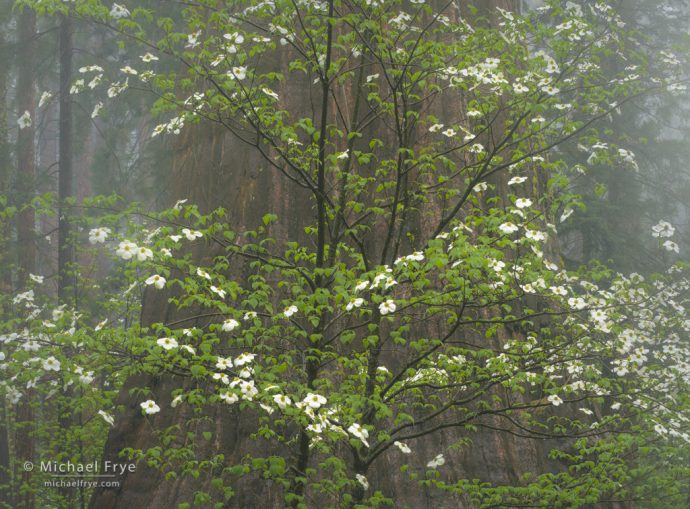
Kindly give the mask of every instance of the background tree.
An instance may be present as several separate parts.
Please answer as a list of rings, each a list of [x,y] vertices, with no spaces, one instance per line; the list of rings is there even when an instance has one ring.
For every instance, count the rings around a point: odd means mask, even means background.
[[[0,194],[5,198],[9,193],[12,175],[11,166],[12,166],[9,129],[9,120],[12,115],[8,110],[10,106],[8,95],[9,84],[8,73],[4,73],[0,78]],[[0,409],[0,498],[10,500],[11,478],[10,445],[8,421],[9,417],[4,400]],[[0,12],[0,25],[3,29],[3,34],[0,38],[0,60],[7,62],[11,61],[10,41],[5,35],[10,15],[8,11],[4,9]],[[2,288],[2,293],[11,293],[12,287],[11,273],[7,267],[11,265],[13,261],[10,253],[3,249],[0,265],[3,267],[0,278],[0,284]],[[0,236],[3,240],[8,239],[12,233],[11,222],[3,221]]]
[[[685,248],[687,240],[687,214],[688,176],[684,169],[685,149],[684,137],[688,129],[683,112],[687,101],[686,83],[676,83],[669,94],[638,97],[613,114],[602,126],[600,133],[603,142],[622,148],[635,159],[635,166],[622,164],[614,171],[604,162],[600,164],[588,147],[572,145],[568,148],[569,158],[574,165],[585,157],[589,161],[581,166],[583,173],[574,183],[573,190],[584,197],[585,209],[570,216],[559,227],[566,257],[575,263],[596,258],[622,271],[641,271],[648,273],[657,270],[667,262],[667,256],[658,250],[651,228],[661,220],[671,221],[680,229],[674,239]],[[683,50],[687,43],[686,28],[689,14],[687,1],[671,2],[623,2],[618,9],[627,27],[642,34],[639,48],[651,61],[684,63]]]
[[[33,10],[26,8],[19,14],[17,78],[17,124],[19,128],[17,136],[17,185],[19,211],[17,215],[18,279],[17,285],[21,289],[27,289],[30,275],[36,273],[36,219],[33,207],[28,204],[33,200],[36,178],[35,155],[35,74],[36,16]],[[26,399],[18,406],[16,437],[17,455],[30,461],[35,458],[34,416],[31,390],[27,392]],[[33,493],[30,488],[32,473],[16,467],[14,488],[15,492],[14,503],[16,507],[31,509],[35,506]]]

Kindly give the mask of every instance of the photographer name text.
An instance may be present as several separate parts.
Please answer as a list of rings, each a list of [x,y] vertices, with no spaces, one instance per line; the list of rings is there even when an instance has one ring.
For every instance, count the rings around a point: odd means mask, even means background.
[[[122,475],[126,473],[132,473],[136,471],[136,463],[119,463],[107,460],[102,462],[96,461],[85,463],[77,463],[70,461],[63,462],[51,461],[40,461],[40,472],[57,475],[82,474],[99,474],[111,476]]]

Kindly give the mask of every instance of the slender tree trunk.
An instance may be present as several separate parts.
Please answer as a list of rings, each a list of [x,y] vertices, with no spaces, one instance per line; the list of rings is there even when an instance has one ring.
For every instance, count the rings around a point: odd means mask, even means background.
[[[24,287],[30,273],[35,272],[36,256],[35,213],[32,207],[21,207],[28,203],[35,193],[35,182],[36,178],[34,138],[35,134],[35,119],[34,52],[36,29],[36,15],[31,9],[25,9],[20,13],[19,24],[19,36],[17,56],[18,62],[17,97],[17,112],[18,118],[27,113],[31,118],[31,125],[20,129],[17,138],[17,162],[18,166],[17,187],[20,210],[17,221],[19,276],[18,287]]]
[[[8,137],[8,104],[7,100],[8,78],[8,72],[0,73],[0,195],[9,196],[11,168],[10,148]],[[7,408],[7,402],[3,400],[0,404],[0,508],[12,507],[11,474],[11,461],[9,441],[9,424]],[[0,292],[9,295],[12,290],[11,253],[7,250],[1,250],[0,255]],[[8,42],[0,33],[0,61],[8,62],[10,57],[9,53],[6,49]],[[4,242],[12,234],[12,226],[10,222],[4,222],[0,227],[0,240]],[[4,11],[0,20],[3,26],[6,21]]]
[[[30,274],[36,272],[36,256],[35,212],[31,206],[21,207],[28,204],[35,193],[36,170],[35,165],[35,91],[34,58],[36,31],[36,16],[34,11],[27,8],[22,10],[19,19],[17,98],[17,112],[19,117],[28,113],[31,120],[31,125],[19,129],[17,140],[17,197],[20,207],[17,223],[18,253],[18,288],[23,288],[26,284]],[[20,490],[14,489],[14,508],[33,509],[35,505],[35,495],[30,487],[32,475],[30,471],[22,468],[23,461],[34,461],[35,452],[34,419],[30,390],[17,407],[16,456],[17,460],[15,478],[21,485]]]
[[[6,68],[4,73],[0,73],[0,195],[7,197],[11,195],[10,191],[12,171],[11,151],[8,128],[8,115],[9,111],[8,94],[8,80],[11,70]],[[0,291],[10,292],[12,287],[11,254],[9,248],[0,253]],[[11,63],[11,53],[8,48],[10,43],[0,32],[0,62]],[[12,231],[12,224],[4,221],[0,227],[0,239],[5,240],[10,238]],[[8,14],[3,11],[0,15],[0,23],[3,27],[7,21]]]
[[[73,297],[76,290],[73,272],[74,252],[70,237],[71,233],[71,228],[68,215],[69,211],[67,202],[73,195],[72,142],[72,104],[70,94],[70,89],[72,77],[72,21],[69,15],[62,15],[60,20],[59,45],[60,86],[59,93],[59,177],[58,197],[59,201],[58,244],[58,272],[59,276],[58,293],[59,300],[63,302],[74,301]]]
[[[69,12],[60,16],[59,39],[59,124],[58,167],[58,198],[59,202],[58,227],[58,301],[77,307],[75,267],[75,253],[70,220],[70,200],[74,197],[73,144],[73,123],[72,100],[70,94],[72,79],[73,33],[73,21]],[[75,490],[67,488],[60,490],[67,507],[75,507]],[[69,429],[73,422],[73,416],[66,412],[59,420],[63,429]],[[73,389],[69,388],[65,390],[65,397],[70,398]]]
[[[9,438],[9,417],[6,406],[7,404],[4,400],[0,406],[0,508],[9,508],[13,506],[12,480],[11,471],[11,460]]]

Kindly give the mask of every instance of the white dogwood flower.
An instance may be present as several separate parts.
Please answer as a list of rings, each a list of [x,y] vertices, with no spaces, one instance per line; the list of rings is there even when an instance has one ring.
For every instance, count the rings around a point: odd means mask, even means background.
[[[240,325],[238,321],[234,319],[228,319],[223,322],[221,329],[221,330],[225,332],[230,332],[237,328]]]
[[[553,294],[561,296],[566,296],[568,293],[565,287],[561,286],[551,286],[550,289]]]
[[[143,62],[148,63],[152,61],[156,61],[160,59],[159,58],[149,52],[148,52],[143,55],[139,57]]]
[[[242,380],[239,385],[242,396],[245,400],[252,401],[254,397],[258,394],[258,390],[255,386],[253,380]]]
[[[408,445],[402,442],[396,441],[395,440],[394,444],[401,452],[405,454],[409,454],[412,452]]]
[[[396,311],[397,307],[395,303],[392,299],[388,299],[380,304],[379,306],[379,310],[381,315],[385,315]]]
[[[30,114],[28,110],[27,110],[17,119],[17,123],[20,129],[23,129],[31,126],[32,124],[32,119]]]
[[[585,308],[587,305],[585,300],[581,297],[572,297],[568,299],[568,305],[572,308],[577,310],[581,310]]]
[[[137,260],[141,261],[145,261],[152,258],[153,254],[152,250],[146,247],[142,246],[141,246],[136,249],[136,254]]]
[[[234,66],[228,74],[229,76],[233,77],[238,80],[243,80],[246,78],[247,72],[247,67],[245,66]]]
[[[131,260],[135,253],[137,249],[137,245],[133,242],[127,240],[123,240],[118,246],[115,254],[124,260]]]
[[[151,415],[159,412],[161,408],[157,405],[155,401],[151,400],[147,400],[147,401],[141,403],[140,406],[144,412],[145,413],[149,415]]]
[[[44,360],[42,365],[44,370],[49,371],[60,371],[61,365],[60,361],[59,361],[53,356],[51,356]]]
[[[652,227],[652,236],[658,238],[668,238],[673,236],[675,232],[675,228],[668,222],[661,219],[656,225]]]
[[[210,281],[211,280],[211,276],[205,271],[200,268],[197,268],[196,271],[196,275],[204,278]]]
[[[362,291],[368,288],[369,286],[369,282],[367,281],[359,281],[355,287],[355,291]]]
[[[218,288],[217,287],[212,285],[209,289],[210,289],[210,291],[216,294],[222,299],[224,299],[226,295],[226,291]]]
[[[157,344],[162,347],[166,350],[169,350],[178,347],[178,343],[175,338],[169,337],[164,337],[157,340]]]
[[[162,276],[155,274],[146,279],[146,282],[145,280],[146,285],[153,285],[156,289],[160,289],[159,290],[164,288],[166,283],[166,279]]]
[[[48,91],[44,91],[41,96],[38,105],[39,109],[40,108],[45,104],[53,97],[52,93]]]
[[[500,225],[499,228],[500,231],[506,234],[510,234],[514,233],[518,231],[518,227],[514,224],[511,222],[507,222]]]
[[[245,365],[251,363],[255,357],[255,354],[245,352],[236,357],[233,364],[237,367],[240,367]]]
[[[432,459],[432,460],[427,463],[427,467],[429,468],[436,469],[436,468],[445,464],[445,459],[443,454],[439,454]]]
[[[322,405],[326,404],[327,400],[324,396],[314,393],[308,393],[306,397],[303,399],[303,403],[304,403],[313,409],[319,409]]]
[[[196,354],[196,350],[192,346],[188,345],[182,345],[181,348],[182,349],[186,351],[192,355],[194,355]]]
[[[42,284],[44,281],[44,277],[39,275],[31,274],[29,274],[30,279],[35,282],[39,284]]]
[[[237,394],[227,392],[220,395],[220,399],[222,400],[227,404],[233,404],[240,400]]]
[[[521,83],[517,83],[517,82],[513,84],[513,89],[516,94],[522,94],[528,92],[529,92],[529,88],[523,84]]]
[[[560,406],[563,402],[563,401],[559,396],[554,394],[555,395],[549,395],[547,398],[548,401],[555,406]]]
[[[203,236],[203,234],[199,231],[193,230],[187,229],[189,228],[184,228],[183,230],[182,228],[182,233],[188,240],[192,241]]]
[[[270,97],[275,100],[279,100],[279,96],[277,93],[270,89],[266,87],[262,87],[262,89],[261,89],[264,94]]]
[[[103,419],[105,422],[112,426],[114,423],[114,417],[106,412],[102,410],[99,410],[98,413]]]
[[[119,19],[131,16],[130,15],[130,12],[125,6],[120,4],[114,3],[110,11],[110,16],[115,19]]]
[[[368,430],[367,430],[358,423],[354,423],[348,427],[347,431],[353,436],[357,438],[367,447],[370,447],[367,440],[369,436]]]
[[[518,176],[514,176],[509,180],[507,184],[509,185],[513,185],[520,184],[526,181],[527,177]]]
[[[364,302],[364,299],[359,297],[351,300],[350,301],[346,306],[346,311],[350,311],[354,308],[358,308],[362,306]]]
[[[274,403],[275,402],[278,406],[279,408],[283,409],[292,404],[292,402],[288,396],[281,394],[277,394],[273,396]]]
[[[526,208],[531,206],[533,202],[528,198],[518,198],[515,202],[515,206],[520,209]]]
[[[670,240],[666,240],[663,244],[663,247],[668,251],[675,251],[673,252],[679,253],[679,248],[678,244]]]
[[[244,41],[244,36],[237,32],[232,33],[227,33],[223,35],[223,38],[227,40],[228,44],[225,47],[229,54],[233,54],[237,53],[237,46],[242,44]]]
[[[233,367],[233,363],[232,358],[228,357],[226,358],[222,357],[218,357],[215,366],[217,369],[224,370],[229,369]]]
[[[566,208],[559,218],[559,222],[561,223],[565,221],[573,214],[574,210],[571,208]]]

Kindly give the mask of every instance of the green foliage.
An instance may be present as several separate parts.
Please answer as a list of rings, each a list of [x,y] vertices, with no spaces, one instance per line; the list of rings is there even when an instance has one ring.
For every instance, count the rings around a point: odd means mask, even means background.
[[[687,275],[681,263],[652,279],[618,274],[599,265],[566,272],[554,255],[554,211],[583,207],[569,185],[579,170],[560,159],[557,147],[571,139],[592,146],[599,142],[593,123],[626,100],[675,77],[673,69],[644,79],[628,80],[628,71],[609,75],[599,64],[604,59],[646,66],[612,8],[600,2],[586,13],[552,3],[548,9],[523,16],[498,9],[493,25],[476,17],[467,20],[416,2],[219,3],[212,0],[160,17],[155,5],[120,15],[96,3],[75,2],[75,12],[117,25],[125,43],[147,52],[119,70],[107,70],[109,99],[128,93],[131,82],[156,94],[153,112],[169,119],[154,128],[153,135],[178,134],[193,122],[215,122],[259,151],[278,177],[309,193],[314,213],[303,221],[304,236],[289,238],[274,232],[286,219],[268,211],[253,224],[234,225],[229,211],[181,202],[157,214],[123,204],[115,197],[86,200],[72,219],[83,254],[76,265],[78,302],[59,303],[38,277],[25,292],[1,297],[6,318],[0,323],[7,381],[3,389],[13,402],[29,399],[23,387],[35,386],[34,398],[54,417],[72,412],[86,418],[57,433],[59,419],[45,419],[41,454],[48,456],[81,450],[79,459],[97,457],[110,417],[119,418],[114,396],[134,374],[179,380],[170,395],[139,386],[128,393],[154,431],[152,443],[122,453],[165,474],[166,478],[212,479],[209,491],[198,490],[178,507],[206,506],[230,499],[246,479],[260,479],[282,490],[287,505],[306,508],[314,496],[329,507],[396,507],[395,495],[376,488],[377,466],[386,457],[412,484],[465,497],[479,507],[530,505],[579,507],[605,500],[656,499],[654,484],[667,486],[668,501],[682,500],[683,452],[676,452],[663,472],[640,468],[647,456],[688,450]],[[514,485],[494,485],[482,479],[454,479],[442,466],[485,428],[555,441],[554,468],[547,472],[527,472]],[[210,416],[238,411],[254,431],[235,458],[203,451],[218,439]],[[410,454],[430,436],[447,429],[459,430],[459,439],[428,458]],[[319,104],[310,116],[284,93],[288,81],[310,87]],[[176,313],[142,323],[141,301],[160,298]],[[601,166],[621,162],[618,147],[600,145],[594,156]],[[190,417],[174,424],[153,416],[183,405]],[[50,201],[30,204],[42,215],[50,213]],[[270,455],[257,454],[251,443],[270,445]],[[93,448],[80,449],[86,436],[96,437]]]

